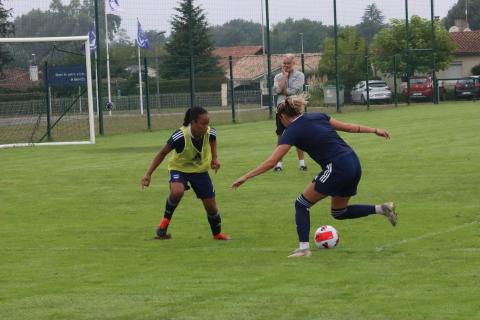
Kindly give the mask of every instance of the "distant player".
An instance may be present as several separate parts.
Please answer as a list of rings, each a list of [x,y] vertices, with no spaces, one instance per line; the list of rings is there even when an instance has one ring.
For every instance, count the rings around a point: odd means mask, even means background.
[[[394,227],[397,222],[397,217],[393,203],[386,203],[379,205],[348,205],[350,198],[356,194],[361,175],[361,168],[359,160],[352,148],[337,134],[337,130],[354,133],[373,133],[388,140],[390,136],[387,130],[378,128],[372,128],[358,124],[344,123],[334,119],[323,113],[314,113],[302,114],[305,101],[302,97],[291,96],[277,108],[277,113],[286,129],[279,144],[271,156],[259,166],[236,180],[231,186],[235,189],[251,178],[261,174],[270,169],[287,153],[292,145],[300,148],[309,154],[311,158],[321,166],[323,171],[317,175],[295,202],[297,231],[299,239],[299,247],[288,257],[301,257],[310,256],[309,242],[310,222],[309,210],[314,204],[331,195],[331,215],[338,220],[359,218],[374,214],[385,215]]]
[[[283,65],[280,73],[275,76],[274,81],[273,91],[278,95],[277,100],[277,107],[283,103],[288,96],[303,94],[303,88],[305,81],[305,77],[302,72],[294,69],[294,54],[286,54],[283,59]],[[304,158],[304,153],[301,149],[297,148],[297,154],[299,161],[299,167],[301,171],[306,171],[307,169]],[[276,132],[278,143],[280,139],[285,129],[277,114],[276,119]],[[277,172],[284,170],[281,157],[273,169]]]
[[[163,147],[155,157],[141,182],[142,190],[150,184],[152,174],[170,152],[174,150],[167,165],[170,175],[170,193],[166,201],[164,216],[156,230],[157,239],[168,239],[172,236],[166,232],[175,210],[183,196],[185,191],[189,189],[188,184],[190,184],[197,197],[202,200],[214,239],[219,240],[230,240],[229,236],[221,233],[221,218],[216,204],[214,188],[208,172],[210,166],[216,172],[221,167],[217,157],[216,136],[216,129],[209,127],[209,116],[207,111],[199,106],[187,110],[182,127],[174,132]]]

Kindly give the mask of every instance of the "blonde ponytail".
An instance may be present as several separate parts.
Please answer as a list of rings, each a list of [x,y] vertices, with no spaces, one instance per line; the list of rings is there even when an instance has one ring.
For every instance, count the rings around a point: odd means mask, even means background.
[[[287,97],[285,101],[278,106],[277,111],[278,114],[285,114],[288,116],[296,116],[301,115],[304,111],[305,105],[307,104],[307,100],[308,96],[306,94],[302,94],[300,95],[295,95]]]

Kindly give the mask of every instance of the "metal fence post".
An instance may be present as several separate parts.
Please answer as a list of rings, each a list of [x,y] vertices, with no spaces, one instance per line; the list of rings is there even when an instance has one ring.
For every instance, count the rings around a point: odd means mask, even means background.
[[[148,76],[148,72],[147,59],[148,58],[144,57],[144,61],[145,87],[146,98],[147,118],[147,126],[148,130],[151,130],[151,123],[150,106],[149,91]]]
[[[99,31],[99,11],[98,0],[95,0],[94,3],[95,20],[96,40],[96,46],[97,60],[96,64],[97,76],[96,82],[97,98],[98,111],[99,123],[99,131],[100,135],[104,135],[104,131],[103,112],[101,101],[102,101],[101,86],[101,39]],[[86,54],[88,54],[88,48],[85,48]]]
[[[48,62],[45,62],[45,72],[44,70],[45,75],[45,79],[46,99],[46,105],[47,125],[47,134],[48,140],[51,140],[51,115],[50,104],[51,106],[50,91],[49,79],[48,70]]]
[[[268,95],[269,103],[268,101],[269,111],[269,118],[272,119],[273,117],[273,106],[272,104],[273,100],[271,72],[271,45],[270,40],[269,19],[269,1],[265,0],[266,11],[266,24],[265,29],[266,27],[267,60],[267,77]]]
[[[336,85],[336,111],[339,112],[340,110],[340,100],[339,93],[340,95],[339,85],[340,87],[339,78],[338,56],[338,32],[337,19],[336,0],[333,0],[334,20],[334,33],[335,53],[334,52],[335,59],[335,63]]]
[[[406,19],[405,23],[406,29],[406,55],[407,61],[406,65],[407,85],[407,104],[410,105],[410,96],[411,92],[410,79],[410,73],[411,69],[410,64],[410,57],[409,40],[410,36],[409,27],[409,23],[408,4],[408,0],[405,0],[405,13]]]
[[[193,38],[192,19],[192,14],[190,11],[188,19],[189,46],[190,66],[190,107],[192,108],[196,105],[195,100],[195,70],[193,53]]]
[[[396,108],[398,105],[397,88],[397,62],[396,55],[394,55],[393,58],[393,64],[394,82],[394,102]]]
[[[305,77],[305,64],[304,53],[302,52],[301,55],[301,64],[302,72],[304,75]],[[306,76],[304,79],[303,90],[303,92],[306,93]],[[303,51],[303,33],[302,35],[302,51]],[[305,104],[305,107],[304,112],[307,112],[307,107]]]
[[[367,110],[371,109],[370,108],[370,104],[369,81],[369,70],[368,63],[369,65],[368,58],[368,53],[366,48],[365,62],[366,72],[366,83],[367,101]]]
[[[230,78],[231,96],[231,102],[232,118],[232,122],[234,123],[236,122],[235,115],[235,108],[234,89],[233,68],[233,61],[232,56],[229,56],[229,60]]]

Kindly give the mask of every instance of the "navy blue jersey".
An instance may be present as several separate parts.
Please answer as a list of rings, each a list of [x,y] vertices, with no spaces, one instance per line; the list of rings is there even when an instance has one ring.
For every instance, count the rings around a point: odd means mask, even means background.
[[[181,153],[183,150],[185,146],[185,138],[183,132],[179,129],[177,129],[170,137],[167,142],[171,149],[175,149],[177,153]],[[192,142],[196,149],[200,151],[201,151],[203,143],[203,136],[196,139],[192,137]],[[215,141],[216,139],[216,132],[215,128],[211,127],[210,132],[209,141]]]
[[[329,163],[338,157],[352,152],[351,147],[340,137],[335,129],[330,123],[330,117],[323,113],[307,113],[302,115],[289,125],[284,132],[280,140],[280,144],[286,144],[295,146],[308,153],[310,157],[324,168]]]

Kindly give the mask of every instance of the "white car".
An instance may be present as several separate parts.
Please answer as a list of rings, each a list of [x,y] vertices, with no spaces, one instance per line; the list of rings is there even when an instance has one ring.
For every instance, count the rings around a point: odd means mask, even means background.
[[[369,80],[369,92],[368,94],[370,102],[383,102],[390,103],[392,99],[392,93],[385,81],[379,80]],[[367,90],[366,81],[360,81],[352,88],[351,95],[351,99],[352,103],[367,104]]]

